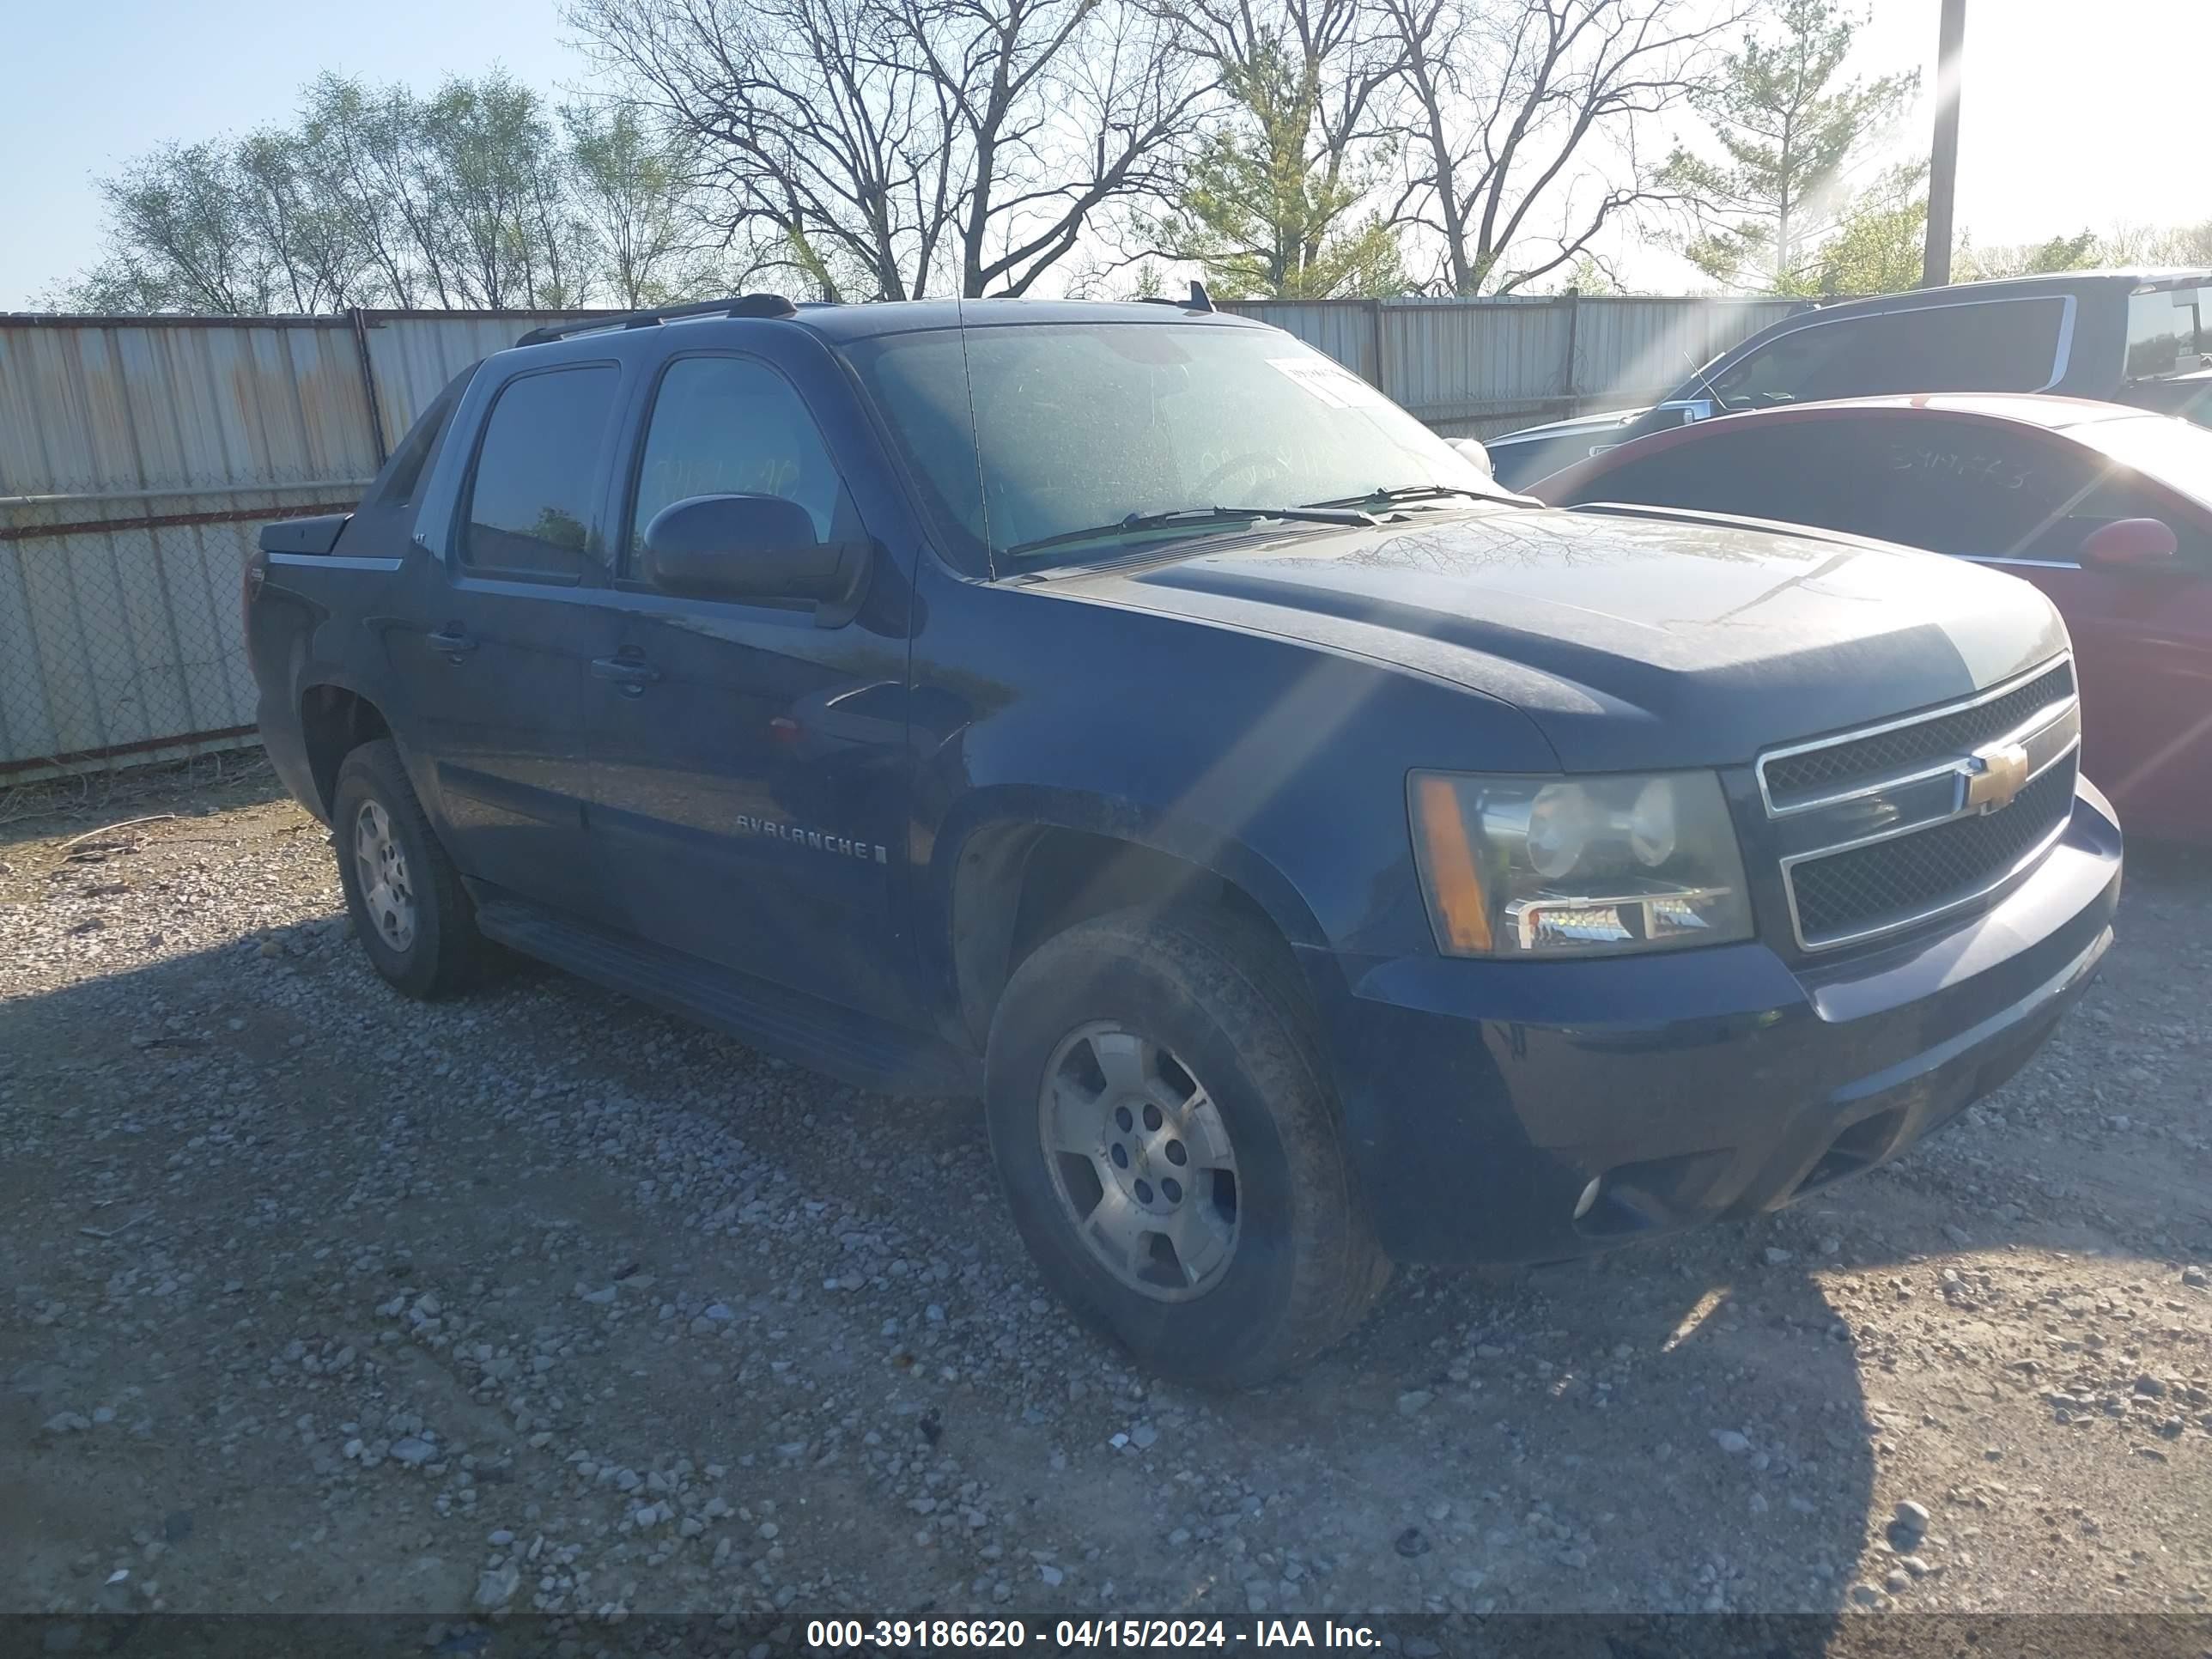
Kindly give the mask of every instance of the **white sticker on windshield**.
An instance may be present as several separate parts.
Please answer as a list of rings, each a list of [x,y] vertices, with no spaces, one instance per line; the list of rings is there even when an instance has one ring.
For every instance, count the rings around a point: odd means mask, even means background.
[[[1332,408],[1372,407],[1387,402],[1380,392],[1364,380],[1328,360],[1315,357],[1268,359],[1269,365],[1314,398]]]

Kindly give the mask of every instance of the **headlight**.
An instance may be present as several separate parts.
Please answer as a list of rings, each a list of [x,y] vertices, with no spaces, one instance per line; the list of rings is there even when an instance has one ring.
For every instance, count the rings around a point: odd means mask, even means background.
[[[1740,852],[1718,777],[1704,771],[1573,779],[1415,772],[1410,781],[1410,808],[1417,861],[1438,945],[1447,954],[1468,956],[1564,956],[1642,951],[1743,939],[1753,932]]]

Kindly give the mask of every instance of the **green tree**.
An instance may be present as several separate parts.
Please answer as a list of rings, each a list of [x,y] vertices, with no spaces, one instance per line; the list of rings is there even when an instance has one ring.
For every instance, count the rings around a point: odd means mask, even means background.
[[[2041,242],[1975,247],[1967,234],[1962,234],[1952,258],[1954,280],[1969,281],[2075,270],[2093,267],[2100,263],[2100,240],[2095,232],[2086,229],[2074,235],[2055,235]]]
[[[496,70],[476,80],[453,76],[420,110],[421,167],[433,182],[441,211],[437,219],[447,266],[466,304],[489,309],[568,307],[587,304],[592,286],[586,229],[568,201],[560,173],[562,159],[540,98],[501,71]]]
[[[1182,10],[1185,46],[1212,77],[1222,107],[1197,144],[1170,204],[1149,226],[1161,253],[1200,265],[1211,288],[1226,297],[1315,297],[1398,293],[1406,286],[1394,228],[1366,204],[1392,166],[1395,149],[1375,119],[1376,100],[1399,69],[1399,51],[1366,0],[1189,0]]]
[[[1375,165],[1355,165],[1343,151],[1314,153],[1314,134],[1321,121],[1322,76],[1317,61],[1295,56],[1275,40],[1261,46],[1249,64],[1223,65],[1223,83],[1237,107],[1235,118],[1206,135],[1188,168],[1178,199],[1158,223],[1156,237],[1165,256],[1200,264],[1212,291],[1225,298],[1319,298],[1397,294],[1406,286],[1395,234],[1377,214],[1358,210],[1376,177]]]
[[[1854,198],[1850,206],[1815,252],[1810,264],[1794,271],[1775,285],[1777,292],[1816,298],[1865,295],[1904,291],[1918,286],[1923,277],[1928,202],[1924,189],[1925,166],[1912,164],[1893,167]]]
[[[1677,188],[1643,158],[1638,139],[1650,119],[1677,106],[1705,82],[1714,41],[1743,15],[1739,0],[1371,0],[1383,13],[1395,52],[1406,157],[1396,218],[1421,232],[1419,246],[1437,251],[1436,284],[1458,295],[1509,294],[1555,280],[1614,231],[1679,205]]]
[[[1724,60],[1720,76],[1692,100],[1711,126],[1724,158],[1717,161],[1678,147],[1662,176],[1694,204],[1702,228],[1683,251],[1706,274],[1730,284],[1780,292],[1800,292],[1821,283],[1823,244],[1853,222],[1856,195],[1848,180],[1854,163],[1905,111],[1918,88],[1917,71],[1837,84],[1860,22],[1834,0],[1780,0],[1771,34],[1755,29]]]
[[[138,158],[96,186],[107,210],[108,253],[100,264],[52,296],[65,308],[100,312],[174,310],[232,314],[270,310],[274,296],[270,262],[252,243],[240,207],[240,184],[229,146],[219,140],[191,144],[167,144]]]
[[[720,284],[715,262],[688,234],[699,217],[684,153],[629,110],[552,112],[536,92],[498,71],[449,79],[428,98],[327,73],[303,89],[296,123],[190,144],[167,144],[135,159],[97,185],[107,211],[107,253],[97,266],[50,295],[48,303],[70,309],[242,313],[325,311],[358,305],[524,309],[576,308],[610,296],[624,304],[655,303]]]
[[[640,111],[625,105],[606,110],[574,105],[562,110],[580,210],[598,240],[599,263],[616,303],[638,309],[698,297],[719,283],[719,271],[700,247],[696,217],[689,209],[685,180],[689,155],[681,140],[652,131]]]

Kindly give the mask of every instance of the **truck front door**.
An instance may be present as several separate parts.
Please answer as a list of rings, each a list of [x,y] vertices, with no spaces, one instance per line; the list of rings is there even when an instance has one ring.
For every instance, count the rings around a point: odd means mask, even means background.
[[[862,542],[871,535],[822,428],[790,377],[762,356],[712,350],[672,358],[639,397],[638,445],[626,486],[617,489],[620,555],[611,586],[598,597],[598,629],[585,679],[593,757],[587,836],[629,931],[690,955],[872,1014],[895,1018],[911,1007],[909,944],[903,929],[908,768],[906,753],[907,616],[903,576],[878,547],[866,599],[855,615],[830,617],[799,601],[734,602],[659,590],[640,562],[645,528],[670,503],[702,495],[770,494],[799,503],[822,541]]]

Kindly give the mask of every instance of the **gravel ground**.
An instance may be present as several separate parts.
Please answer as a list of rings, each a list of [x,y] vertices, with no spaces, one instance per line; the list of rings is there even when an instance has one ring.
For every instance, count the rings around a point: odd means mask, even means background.
[[[2212,1589],[2212,862],[2139,852],[2110,967],[2042,1058],[1948,1135],[1780,1218],[1513,1279],[1402,1272],[1370,1325],[1299,1382],[1229,1398],[1154,1387],[1048,1301],[1000,1206],[976,1108],[844,1089],[553,973],[522,967],[467,1000],[423,1007],[388,992],[348,938],[325,832],[235,761],[229,781],[167,773],[127,800],[18,798],[0,836],[0,1551],[9,1610],[649,1611],[1073,1613],[1554,1610],[2202,1610]],[[118,817],[174,814],[77,841]]]

